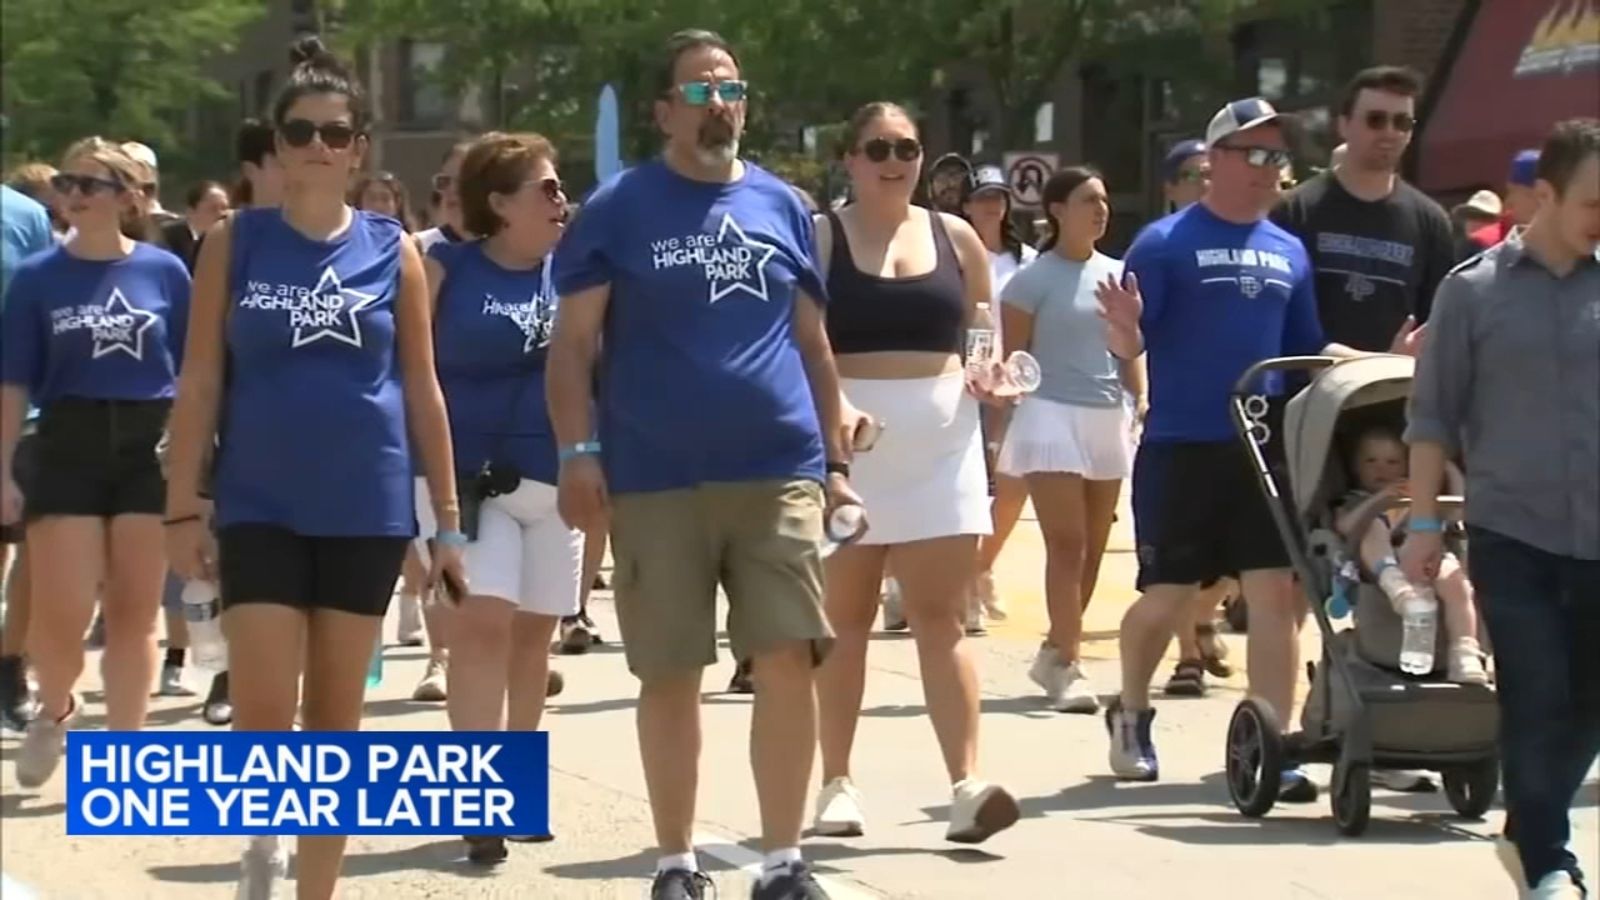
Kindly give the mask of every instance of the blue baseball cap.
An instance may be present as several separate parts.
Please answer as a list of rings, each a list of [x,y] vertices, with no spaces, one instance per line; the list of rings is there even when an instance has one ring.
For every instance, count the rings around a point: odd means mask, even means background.
[[[1205,142],[1197,139],[1190,139],[1176,142],[1168,151],[1162,164],[1163,179],[1168,183],[1175,182],[1182,165],[1189,159],[1205,153],[1207,149]]]
[[[1517,153],[1513,158],[1507,183],[1530,187],[1535,184],[1537,166],[1540,156],[1540,151],[1536,149],[1527,149]]]
[[[1205,138],[1205,145],[1208,149],[1235,133],[1273,122],[1279,122],[1290,118],[1285,114],[1279,113],[1263,98],[1253,97],[1229,102],[1215,114],[1208,125]]]

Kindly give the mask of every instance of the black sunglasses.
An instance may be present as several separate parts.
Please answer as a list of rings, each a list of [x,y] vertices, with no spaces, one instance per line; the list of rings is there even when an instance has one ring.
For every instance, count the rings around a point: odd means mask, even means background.
[[[127,187],[119,181],[95,176],[59,173],[51,177],[50,184],[57,193],[67,195],[75,189],[85,197],[103,191],[122,193]]]
[[[333,122],[318,124],[305,119],[293,119],[280,124],[278,131],[290,147],[301,148],[308,146],[314,138],[320,137],[321,142],[329,149],[338,150],[349,147],[358,132],[350,125],[342,122]]]
[[[892,153],[899,160],[909,162],[918,158],[922,152],[922,145],[915,138],[904,138],[893,141],[883,138],[875,138],[864,143],[860,151],[870,160],[877,163],[886,162]]]
[[[1218,149],[1242,153],[1247,163],[1254,167],[1269,167],[1280,169],[1291,161],[1291,154],[1285,150],[1261,147],[1218,144]]]
[[[565,199],[565,191],[563,183],[557,178],[550,177],[541,179],[524,181],[522,185],[537,184],[545,198],[552,203],[562,203]]]
[[[1364,122],[1367,128],[1375,131],[1384,129],[1386,125],[1390,126],[1398,132],[1409,133],[1414,129],[1416,122],[1415,118],[1409,113],[1400,112],[1388,114],[1380,110],[1369,110],[1364,117]]]

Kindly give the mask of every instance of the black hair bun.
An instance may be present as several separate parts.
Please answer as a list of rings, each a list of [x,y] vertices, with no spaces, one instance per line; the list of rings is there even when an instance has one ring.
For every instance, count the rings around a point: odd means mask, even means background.
[[[309,68],[336,75],[342,78],[348,78],[349,74],[344,63],[328,48],[317,34],[303,34],[291,44],[289,56],[292,66],[296,68]]]

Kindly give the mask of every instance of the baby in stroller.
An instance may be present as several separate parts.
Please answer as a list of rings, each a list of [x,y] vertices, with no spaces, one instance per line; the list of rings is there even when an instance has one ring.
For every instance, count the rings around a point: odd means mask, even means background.
[[[1341,503],[1336,527],[1347,540],[1362,521],[1370,522],[1359,542],[1360,564],[1398,611],[1409,592],[1415,589],[1396,563],[1395,552],[1404,539],[1407,515],[1402,510],[1375,513],[1405,495],[1408,472],[1408,448],[1397,434],[1384,426],[1365,429],[1355,442],[1349,469],[1359,487]],[[1449,639],[1445,674],[1451,682],[1484,685],[1488,680],[1477,636],[1477,615],[1470,582],[1457,557],[1446,552],[1433,586],[1440,608],[1443,626]],[[1447,475],[1453,495],[1461,492],[1462,477],[1452,465]]]

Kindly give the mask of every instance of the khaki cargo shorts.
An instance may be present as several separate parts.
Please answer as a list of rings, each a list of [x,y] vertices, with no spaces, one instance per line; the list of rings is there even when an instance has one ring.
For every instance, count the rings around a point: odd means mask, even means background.
[[[808,480],[705,484],[687,489],[613,495],[611,535],[614,563],[613,584],[621,634],[630,671],[641,679],[678,674],[716,663],[716,593],[720,583],[729,598],[728,628],[735,659],[748,660],[781,643],[811,641],[814,664],[822,662],[834,638],[824,613],[821,550],[823,535],[823,495],[821,486]]]

